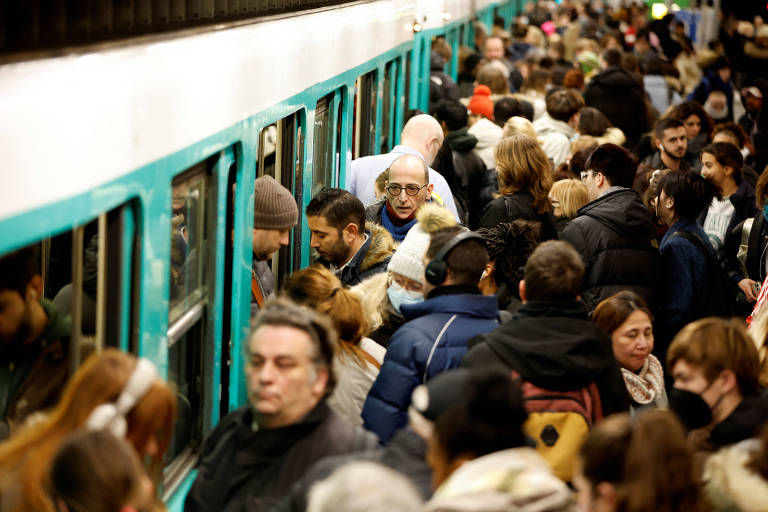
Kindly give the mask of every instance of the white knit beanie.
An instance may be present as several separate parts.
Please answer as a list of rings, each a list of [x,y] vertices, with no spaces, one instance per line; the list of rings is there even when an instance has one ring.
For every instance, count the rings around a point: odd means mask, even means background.
[[[398,274],[419,282],[423,281],[425,268],[423,260],[430,243],[431,235],[422,229],[421,224],[417,223],[408,232],[404,239],[393,254],[387,267],[387,270]]]
[[[416,213],[417,224],[409,230],[404,240],[400,243],[387,266],[387,270],[399,274],[416,281],[422,282],[424,278],[425,267],[423,260],[431,241],[431,234],[439,229],[456,225],[456,220],[453,214],[447,209],[435,203],[425,203]]]

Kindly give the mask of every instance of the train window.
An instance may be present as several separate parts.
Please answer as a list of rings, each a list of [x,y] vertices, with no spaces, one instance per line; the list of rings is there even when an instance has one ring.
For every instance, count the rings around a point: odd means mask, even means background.
[[[333,99],[333,95],[325,97],[318,101],[315,112],[313,154],[313,170],[312,189],[311,193],[313,197],[322,189],[333,186],[334,162],[334,135],[331,105]]]
[[[206,272],[206,258],[204,257],[206,232],[205,221],[206,204],[209,178],[206,173],[193,170],[192,173],[185,173],[172,181],[171,248],[169,318],[169,323],[175,322],[181,315],[204,297],[207,293]]]
[[[136,242],[132,205],[123,205],[73,229],[1,256],[5,274],[0,291],[0,305],[6,308],[10,305],[21,304],[27,312],[35,333],[39,326],[47,338],[39,337],[40,343],[28,340],[22,331],[4,332],[0,343],[11,345],[3,364],[19,377],[7,383],[9,392],[0,394],[0,439],[5,438],[32,413],[54,406],[68,378],[89,354],[103,346],[128,347],[131,324],[131,294],[134,250]],[[57,351],[63,353],[61,364],[43,374],[33,368],[40,357],[56,362]],[[41,389],[40,394],[16,394],[22,386]],[[15,350],[12,345],[25,342],[25,351]],[[35,379],[41,379],[45,386],[35,386]],[[35,325],[39,319],[44,319],[45,324]]]
[[[394,107],[395,103],[393,100],[395,93],[396,80],[395,79],[396,63],[393,61],[386,64],[384,74],[383,84],[382,113],[380,153],[386,153],[390,151],[391,147],[392,136]]]
[[[404,111],[407,113],[411,108],[410,98],[411,96],[411,71],[413,55],[413,50],[409,50],[405,57],[405,67],[404,90]]]
[[[354,126],[355,146],[355,158],[371,155],[376,153],[376,142],[375,135],[376,121],[377,81],[376,70],[359,77],[356,82],[355,95]]]
[[[304,140],[303,113],[298,112],[290,115],[262,129],[260,136],[260,140],[264,146],[259,148],[259,159],[257,166],[259,176],[268,174],[272,176],[282,185],[292,192],[300,209],[303,202],[303,190]],[[288,274],[300,267],[301,217],[299,214],[299,224],[293,230],[291,240],[288,246],[283,246],[279,251],[275,253],[270,263],[272,272],[275,278],[276,290],[281,286]]]
[[[164,473],[165,490],[173,489],[194,463],[194,454],[203,437],[204,413],[204,388],[207,372],[202,363],[210,328],[208,318],[213,288],[210,282],[212,274],[208,263],[215,261],[215,238],[217,217],[216,196],[212,171],[217,158],[212,158],[179,174],[172,180],[169,311],[168,346],[168,379],[177,391],[178,417],[165,459],[166,465]]]

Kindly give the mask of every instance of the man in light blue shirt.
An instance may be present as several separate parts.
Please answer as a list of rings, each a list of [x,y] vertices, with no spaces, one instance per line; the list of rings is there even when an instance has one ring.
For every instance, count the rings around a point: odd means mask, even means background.
[[[365,206],[376,201],[375,192],[375,179],[384,171],[398,158],[406,154],[417,156],[423,160],[429,165],[433,162],[443,142],[444,136],[440,124],[432,117],[426,114],[413,116],[403,128],[401,135],[401,144],[393,148],[390,153],[365,157],[352,161],[351,170],[348,181],[348,190],[362,201]],[[449,186],[444,177],[429,167],[429,182],[434,185],[434,192],[443,200],[443,205],[458,217],[457,211],[453,196]]]

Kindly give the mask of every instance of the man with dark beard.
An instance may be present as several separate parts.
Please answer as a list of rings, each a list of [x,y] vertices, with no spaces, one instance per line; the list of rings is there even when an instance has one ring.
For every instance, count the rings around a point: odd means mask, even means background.
[[[61,315],[53,304],[42,297],[43,285],[39,271],[40,267],[34,247],[27,247],[6,255],[0,259],[0,440],[7,438],[18,428],[31,413],[52,407],[56,404],[69,376],[69,338],[71,325],[69,316]]]
[[[295,200],[290,191],[281,185],[268,174],[255,180],[254,195],[253,254],[253,262],[251,292],[251,316],[255,315],[263,306],[267,299],[274,295],[274,277],[267,262],[280,247],[290,244],[290,229],[298,223],[298,209]]]
[[[323,190],[311,200],[306,209],[307,221],[311,234],[311,247],[316,250],[320,257],[318,261],[336,274],[344,286],[354,286],[370,276],[385,271],[394,250],[394,241],[388,231],[375,223],[365,221],[365,208],[359,199],[346,190],[336,188]]]

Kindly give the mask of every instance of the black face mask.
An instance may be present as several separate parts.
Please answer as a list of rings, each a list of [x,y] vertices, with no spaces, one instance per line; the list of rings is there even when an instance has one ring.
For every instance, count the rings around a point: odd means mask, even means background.
[[[712,413],[710,407],[699,394],[675,388],[673,388],[668,395],[671,410],[676,414],[682,422],[684,426],[688,431],[704,427],[708,425],[712,422]]]

